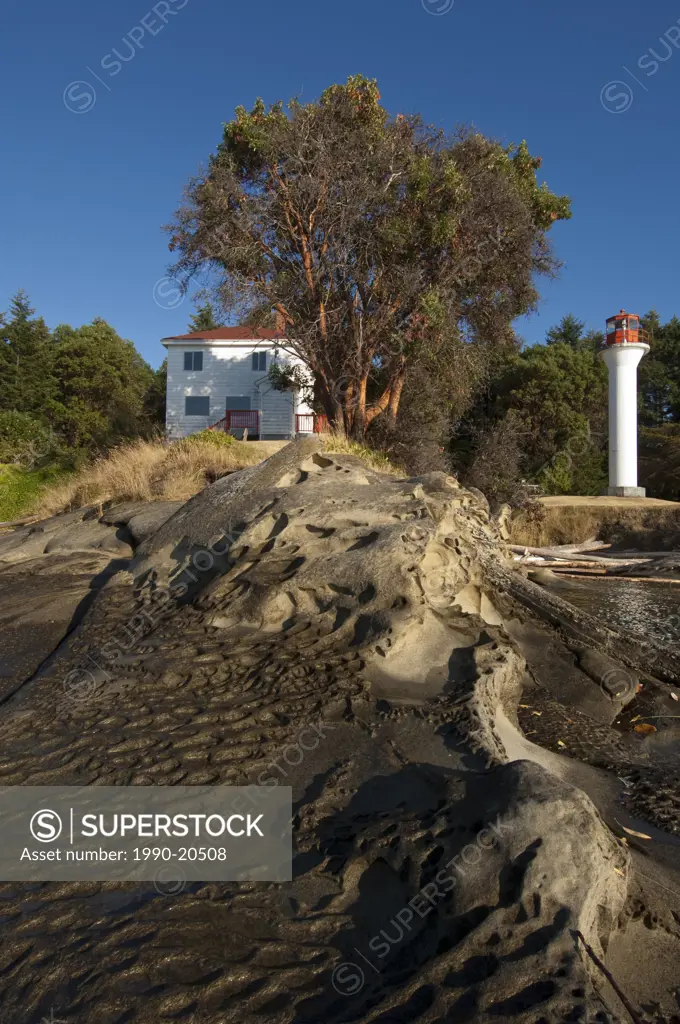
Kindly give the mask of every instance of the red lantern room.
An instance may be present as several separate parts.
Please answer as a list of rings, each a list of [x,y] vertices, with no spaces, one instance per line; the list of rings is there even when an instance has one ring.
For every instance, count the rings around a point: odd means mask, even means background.
[[[622,309],[618,315],[608,318],[606,322],[606,345],[641,343],[648,344],[648,333],[640,327],[640,320],[637,315],[631,314]]]

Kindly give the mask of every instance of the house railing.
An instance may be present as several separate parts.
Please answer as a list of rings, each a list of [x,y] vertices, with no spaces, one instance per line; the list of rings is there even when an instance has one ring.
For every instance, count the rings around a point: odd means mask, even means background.
[[[296,414],[295,421],[295,429],[296,433],[322,433],[328,431],[328,422],[326,416],[313,414]]]
[[[212,425],[207,429],[214,430],[220,430],[228,432],[232,429],[246,429],[251,433],[259,434],[259,410],[228,410],[224,418]]]
[[[228,432],[232,430],[247,430],[250,435],[254,434],[259,435],[260,429],[259,410],[229,410],[222,419],[211,425],[208,429]],[[327,416],[317,414],[295,414],[295,434],[317,434],[327,432],[329,428]]]
[[[635,330],[629,329],[622,329],[612,332],[606,336],[602,347],[607,348],[615,345],[628,344],[636,344],[641,343],[650,345],[651,341],[651,337],[650,333],[643,329]]]

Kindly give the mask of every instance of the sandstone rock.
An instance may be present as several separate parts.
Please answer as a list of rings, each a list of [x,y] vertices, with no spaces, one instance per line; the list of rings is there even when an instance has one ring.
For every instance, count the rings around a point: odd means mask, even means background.
[[[3,905],[5,942],[19,951],[1,1006],[9,1018],[37,1024],[56,987],[63,995],[60,1011],[77,1024],[91,1018],[149,1020],[175,1015],[241,1023],[397,1022],[617,1021],[622,1007],[576,937],[578,931],[604,962],[634,897],[662,920],[673,949],[678,950],[675,849],[657,841],[638,874],[636,859],[607,825],[626,821],[617,775],[626,753],[597,708],[613,703],[597,682],[622,664],[584,639],[594,623],[516,572],[485,502],[442,472],[404,480],[376,473],[352,456],[323,453],[311,438],[203,490],[144,538],[133,561],[102,588],[82,619],[31,681],[7,702],[0,784],[218,784],[290,785],[294,791],[294,880],[282,887],[261,885],[190,887],[168,899],[125,893],[70,895],[68,923],[58,931],[62,955],[43,970],[54,918],[49,886],[30,892],[33,945],[23,947],[22,892],[8,893]],[[608,737],[613,771],[591,765],[599,745],[577,748],[575,733],[554,736],[545,722],[565,728],[574,719],[582,736]],[[659,989],[651,972],[641,995],[672,1011],[671,993]],[[143,510],[108,510],[109,531],[124,514],[129,529]],[[64,681],[87,670],[91,685],[75,690]],[[567,683],[553,694],[549,676],[563,666]],[[597,698],[572,709],[579,689]],[[77,989],[70,982],[74,961],[82,972]]]
[[[133,553],[130,534],[124,527],[118,527],[98,521],[96,509],[87,508],[76,512],[61,514],[45,521],[15,530],[0,536],[0,563],[16,563],[42,555],[70,552],[90,552],[95,551],[108,552],[121,558],[130,558]]]

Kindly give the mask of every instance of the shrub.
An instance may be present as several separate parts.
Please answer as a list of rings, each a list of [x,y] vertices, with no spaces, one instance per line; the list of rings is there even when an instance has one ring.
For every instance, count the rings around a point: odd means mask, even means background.
[[[516,506],[527,501],[527,493],[521,474],[521,424],[511,412],[501,420],[495,423],[486,432],[480,431],[473,435],[471,453],[472,461],[461,475],[461,480],[466,487],[475,487],[485,495],[494,509],[505,503]]]
[[[236,443],[236,438],[232,435],[221,430],[213,430],[207,429],[191,435],[183,440],[181,444],[190,446],[197,443],[211,446],[218,448],[229,447]]]
[[[640,484],[647,488],[648,496],[677,501],[680,500],[680,424],[675,423],[656,428],[641,429],[639,443]]]
[[[384,453],[375,450],[356,441],[347,438],[341,433],[331,433],[324,439],[323,450],[329,453],[346,454],[352,455],[358,458],[371,469],[393,475],[401,475],[400,469],[391,462]]]
[[[67,472],[56,463],[29,471],[15,465],[0,465],[0,522],[11,522],[31,513],[39,502],[45,489],[67,476]]]
[[[8,411],[0,411],[0,463],[20,466],[26,469],[31,469],[37,464],[57,454],[58,444],[51,430],[34,417],[27,413],[12,410]]]

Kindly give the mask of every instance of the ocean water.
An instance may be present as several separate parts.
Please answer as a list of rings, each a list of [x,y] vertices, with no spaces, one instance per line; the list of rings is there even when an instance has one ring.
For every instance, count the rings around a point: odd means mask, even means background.
[[[577,580],[562,577],[559,596],[615,628],[640,635],[641,639],[651,636],[680,643],[680,584],[632,581],[624,578],[581,578]]]

